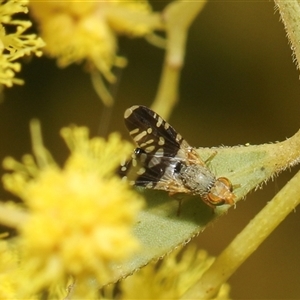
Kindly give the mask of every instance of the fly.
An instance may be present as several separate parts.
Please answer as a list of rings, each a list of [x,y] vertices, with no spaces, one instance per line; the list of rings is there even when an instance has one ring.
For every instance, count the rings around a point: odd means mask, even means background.
[[[137,146],[129,161],[125,162],[120,168],[119,172],[122,178],[126,178],[132,185],[141,186],[147,188],[167,191],[171,195],[182,193],[193,195],[199,195],[204,202],[211,207],[219,206],[224,204],[235,205],[235,198],[232,185],[229,179],[225,177],[217,177],[210,171],[205,163],[200,157],[195,148],[190,146],[174,128],[156,113],[150,109],[144,106],[132,106],[126,110],[124,116],[125,124],[132,138]]]

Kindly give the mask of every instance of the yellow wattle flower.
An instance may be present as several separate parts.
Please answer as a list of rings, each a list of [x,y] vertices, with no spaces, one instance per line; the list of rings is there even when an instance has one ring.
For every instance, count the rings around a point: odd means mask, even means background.
[[[46,43],[45,51],[49,56],[57,58],[58,66],[64,67],[70,64],[75,63],[87,62],[90,68],[99,70],[109,81],[113,81],[114,77],[110,69],[115,65],[120,66],[124,66],[127,61],[117,56],[117,34],[126,34],[132,36],[142,36],[152,32],[153,28],[142,22],[143,17],[147,16],[151,13],[151,9],[147,1],[140,0],[126,1],[113,1],[109,0],[101,1],[55,1],[46,0],[44,1],[34,1],[30,2],[30,10],[34,18],[38,21],[42,37]]]
[[[0,2],[0,84],[10,87],[14,84],[23,84],[23,80],[15,78],[15,73],[20,71],[21,67],[20,63],[15,61],[19,58],[33,53],[38,56],[42,55],[41,49],[44,45],[42,39],[33,34],[25,33],[33,24],[29,21],[17,19],[14,15],[29,12],[27,7],[28,1],[26,0],[13,0],[3,1]],[[8,26],[9,30],[5,30]]]
[[[115,175],[115,171],[121,160],[131,152],[131,144],[122,141],[117,134],[111,134],[107,142],[102,138],[89,139],[87,128],[63,128],[62,134],[72,152],[63,169],[57,166],[45,148],[40,145],[35,147],[35,152],[38,163],[35,164],[33,157],[26,156],[22,165],[11,158],[6,159],[4,165],[15,172],[4,176],[3,181],[6,188],[20,197],[27,209],[27,219],[18,226],[21,267],[26,275],[20,284],[20,292],[19,297],[26,297],[46,289],[53,285],[66,282],[70,275],[76,280],[77,290],[84,295],[89,295],[103,284],[108,282],[113,275],[111,269],[111,264],[126,259],[138,249],[139,244],[130,230],[143,203],[140,197]],[[96,281],[93,287],[88,282]]]
[[[157,27],[156,21],[157,16],[153,14],[150,6],[146,0],[131,0],[133,1],[112,0],[78,1],[74,0],[66,1],[57,1],[46,0],[42,1],[30,1],[30,12],[39,25],[40,34],[47,44],[44,50],[45,54],[56,59],[59,67],[65,67],[74,63],[84,63],[87,70],[91,75],[92,82],[95,90],[106,105],[112,105],[113,99],[106,87],[103,77],[110,83],[114,83],[116,79],[112,71],[113,66],[124,67],[127,63],[126,59],[117,55],[118,47],[118,35],[127,35],[131,37],[139,37],[148,35],[154,31],[154,27]]]
[[[151,263],[124,280],[120,284],[119,290],[121,291],[119,299],[125,300],[130,299],[180,299],[183,294],[200,279],[203,273],[210,267],[214,260],[214,257],[209,256],[206,251],[199,249],[193,244],[189,244],[183,249],[177,249],[163,258],[161,262],[157,263]],[[220,288],[219,292],[214,299],[219,300],[226,300],[230,299],[229,294],[230,288],[228,284],[224,284]]]

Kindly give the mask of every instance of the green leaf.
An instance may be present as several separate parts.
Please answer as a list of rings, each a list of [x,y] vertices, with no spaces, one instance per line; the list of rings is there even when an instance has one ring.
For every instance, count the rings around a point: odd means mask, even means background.
[[[201,201],[200,197],[183,197],[179,215],[178,213],[179,203],[178,198],[168,196],[167,192],[141,189],[140,192],[146,197],[147,207],[138,215],[138,220],[134,228],[134,233],[141,243],[141,249],[133,257],[123,264],[114,266],[115,275],[112,281],[116,281],[127,276],[147,264],[152,260],[157,260],[176,248],[177,246],[185,244],[192,238],[200,233],[214,220],[228,210],[231,206],[225,205],[213,209],[209,207]],[[230,179],[234,187],[234,192],[237,197],[236,202],[246,196],[249,192],[276,175],[281,171],[299,162],[300,158],[300,131],[291,138],[283,142],[271,144],[266,144],[255,146],[245,146],[210,148],[201,148],[197,149],[200,156],[204,161],[208,160],[208,167],[217,177],[224,176]]]

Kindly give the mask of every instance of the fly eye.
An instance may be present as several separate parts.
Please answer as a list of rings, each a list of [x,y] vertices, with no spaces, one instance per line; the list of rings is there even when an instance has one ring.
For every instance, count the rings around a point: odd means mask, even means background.
[[[231,193],[233,191],[233,187],[231,181],[225,177],[220,177],[219,176],[218,181],[221,182],[226,186],[227,186]]]
[[[221,197],[212,193],[210,193],[207,195],[208,201],[209,203],[214,206],[220,206],[224,204],[225,204],[225,199],[224,199]]]

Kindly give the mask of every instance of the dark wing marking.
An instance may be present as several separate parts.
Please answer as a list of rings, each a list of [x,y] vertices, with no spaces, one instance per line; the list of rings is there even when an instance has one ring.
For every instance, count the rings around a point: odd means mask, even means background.
[[[130,183],[139,186],[166,190],[172,193],[171,191],[184,192],[181,181],[176,178],[176,167],[182,164],[190,164],[194,158],[199,164],[201,161],[194,149],[183,139],[181,135],[177,133],[173,127],[164,120],[157,114],[145,106],[133,106],[126,110],[124,116],[125,124],[128,129],[131,136],[138,146],[132,156],[130,160],[125,163],[120,169],[119,173],[121,177],[126,177]]]
[[[159,158],[156,165],[149,166],[149,162],[154,156],[147,154],[144,150],[140,148],[136,148],[130,160],[125,163],[121,168],[121,171],[123,171],[122,175],[127,177],[127,179],[136,185],[142,186],[146,186],[150,183],[156,184],[160,180],[164,173],[166,164],[163,159]]]
[[[176,166],[183,164],[182,160],[176,157],[172,158],[159,157],[150,155],[140,148],[136,148],[130,160],[120,167],[119,174],[122,177],[127,179],[131,185],[133,185],[162,190],[166,190],[171,194],[179,193],[180,192],[185,193],[190,192],[182,186],[182,182],[178,180],[176,176],[178,171]],[[150,166],[145,162],[151,160],[157,160],[157,164]]]
[[[157,114],[148,108],[144,106],[133,106],[126,110],[124,115],[125,119],[125,124],[128,129],[131,136],[138,147],[143,149],[146,153],[153,154],[159,151],[162,153],[162,156],[169,157],[174,157],[178,152],[182,144],[189,146],[184,140],[181,135],[176,132],[174,128],[170,125]]]

